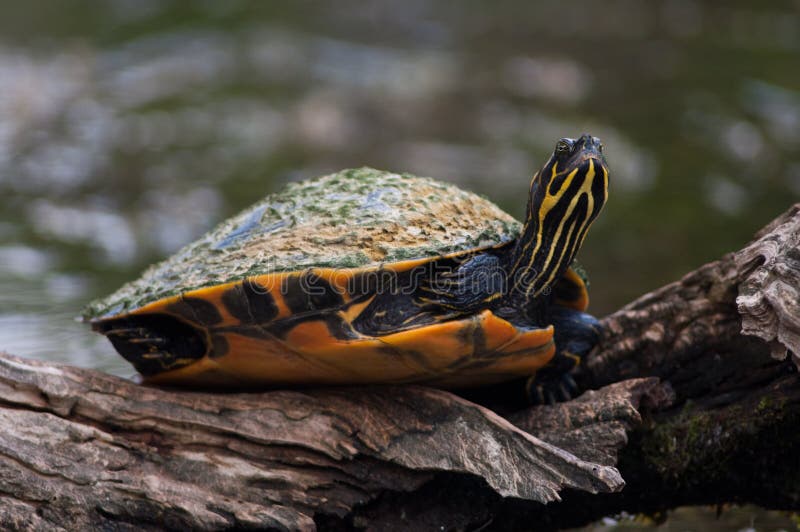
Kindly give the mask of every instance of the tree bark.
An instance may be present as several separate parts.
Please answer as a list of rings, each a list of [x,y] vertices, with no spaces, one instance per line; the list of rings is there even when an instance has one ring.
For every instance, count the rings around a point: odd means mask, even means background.
[[[760,232],[750,245],[643,297],[604,319],[604,338],[575,377],[587,393],[559,405],[525,408],[504,417],[451,393],[419,387],[367,387],[237,394],[212,394],[147,388],[103,373],[0,354],[0,527],[14,529],[334,529],[541,529],[577,526],[616,512],[657,512],[680,505],[746,501],[777,509],[800,510],[800,379],[795,355],[800,351],[800,209],[797,205]]]

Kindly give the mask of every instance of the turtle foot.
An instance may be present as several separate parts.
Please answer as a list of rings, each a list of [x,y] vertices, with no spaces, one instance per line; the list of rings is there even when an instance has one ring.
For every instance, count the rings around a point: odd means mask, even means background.
[[[533,405],[542,405],[546,404],[550,405],[560,402],[569,401],[578,395],[580,390],[575,380],[572,376],[570,372],[562,373],[549,372],[546,369],[539,372],[526,383],[526,395],[529,403]]]

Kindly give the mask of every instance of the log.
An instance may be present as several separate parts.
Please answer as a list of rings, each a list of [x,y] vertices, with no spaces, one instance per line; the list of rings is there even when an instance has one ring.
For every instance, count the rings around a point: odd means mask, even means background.
[[[593,492],[619,490],[623,482],[614,468],[586,462],[521,430],[489,410],[442,391],[418,387],[391,387],[236,394],[174,392],[145,387],[99,372],[26,360],[6,354],[0,360],[0,415],[7,430],[0,436],[0,492],[27,507],[24,516],[39,515],[49,527],[62,523],[65,515],[80,529],[120,523],[184,529],[256,528],[309,529],[318,513],[343,516],[356,505],[366,503],[388,490],[414,491],[439,471],[473,475],[485,481],[488,489],[504,496],[547,502],[558,499],[557,492],[566,487]],[[0,525],[19,526],[11,511],[1,513]]]
[[[503,416],[450,392],[410,386],[365,387],[221,394],[154,389],[99,372],[0,354],[0,415],[5,430],[0,435],[0,526],[5,529],[175,529],[380,530],[561,528],[580,525],[619,511],[656,513],[679,505],[751,502],[775,509],[800,510],[800,432],[800,385],[796,354],[800,352],[800,204],[763,229],[749,245],[635,301],[603,320],[605,331],[600,345],[587,359],[575,377],[587,393],[563,404],[522,408]]]

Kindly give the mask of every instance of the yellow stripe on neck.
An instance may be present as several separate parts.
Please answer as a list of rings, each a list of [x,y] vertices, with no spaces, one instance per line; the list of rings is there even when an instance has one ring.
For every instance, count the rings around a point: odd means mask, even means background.
[[[553,240],[550,244],[547,257],[536,276],[528,285],[526,291],[526,297],[530,297],[531,292],[536,284],[542,277],[552,262],[556,247],[556,243],[562,238],[569,239],[575,230],[579,231],[589,223],[594,206],[594,198],[591,191],[594,178],[596,174],[593,160],[589,158],[589,168],[585,178],[579,189],[572,199],[563,217],[560,221]],[[574,179],[579,169],[576,169],[568,175],[558,192],[554,195],[547,194],[543,205],[548,207],[540,210],[540,223],[537,238],[540,239],[543,232],[543,222],[546,215],[558,202],[561,196]],[[574,221],[563,237],[564,225],[574,211],[583,193],[587,195],[588,203],[585,217],[582,222]],[[538,297],[555,279],[559,268],[553,268],[545,283],[533,293],[533,297]],[[557,260],[559,264],[566,260],[565,255],[572,252],[566,244],[562,249],[561,253]],[[535,260],[535,251],[530,260],[528,268],[532,267]],[[576,248],[582,243],[582,238]]]

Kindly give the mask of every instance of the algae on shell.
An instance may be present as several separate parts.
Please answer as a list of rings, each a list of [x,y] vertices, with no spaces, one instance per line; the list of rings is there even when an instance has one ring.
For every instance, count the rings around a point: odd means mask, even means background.
[[[109,296],[91,303],[84,311],[84,317],[88,319],[128,312],[159,299],[201,288],[238,280],[250,276],[318,267],[353,268],[438,255],[498,244],[516,238],[521,230],[519,222],[483,197],[432,179],[359,167],[288,185],[282,191],[269,195],[163,261],[148,268],[138,280],[130,282]]]

